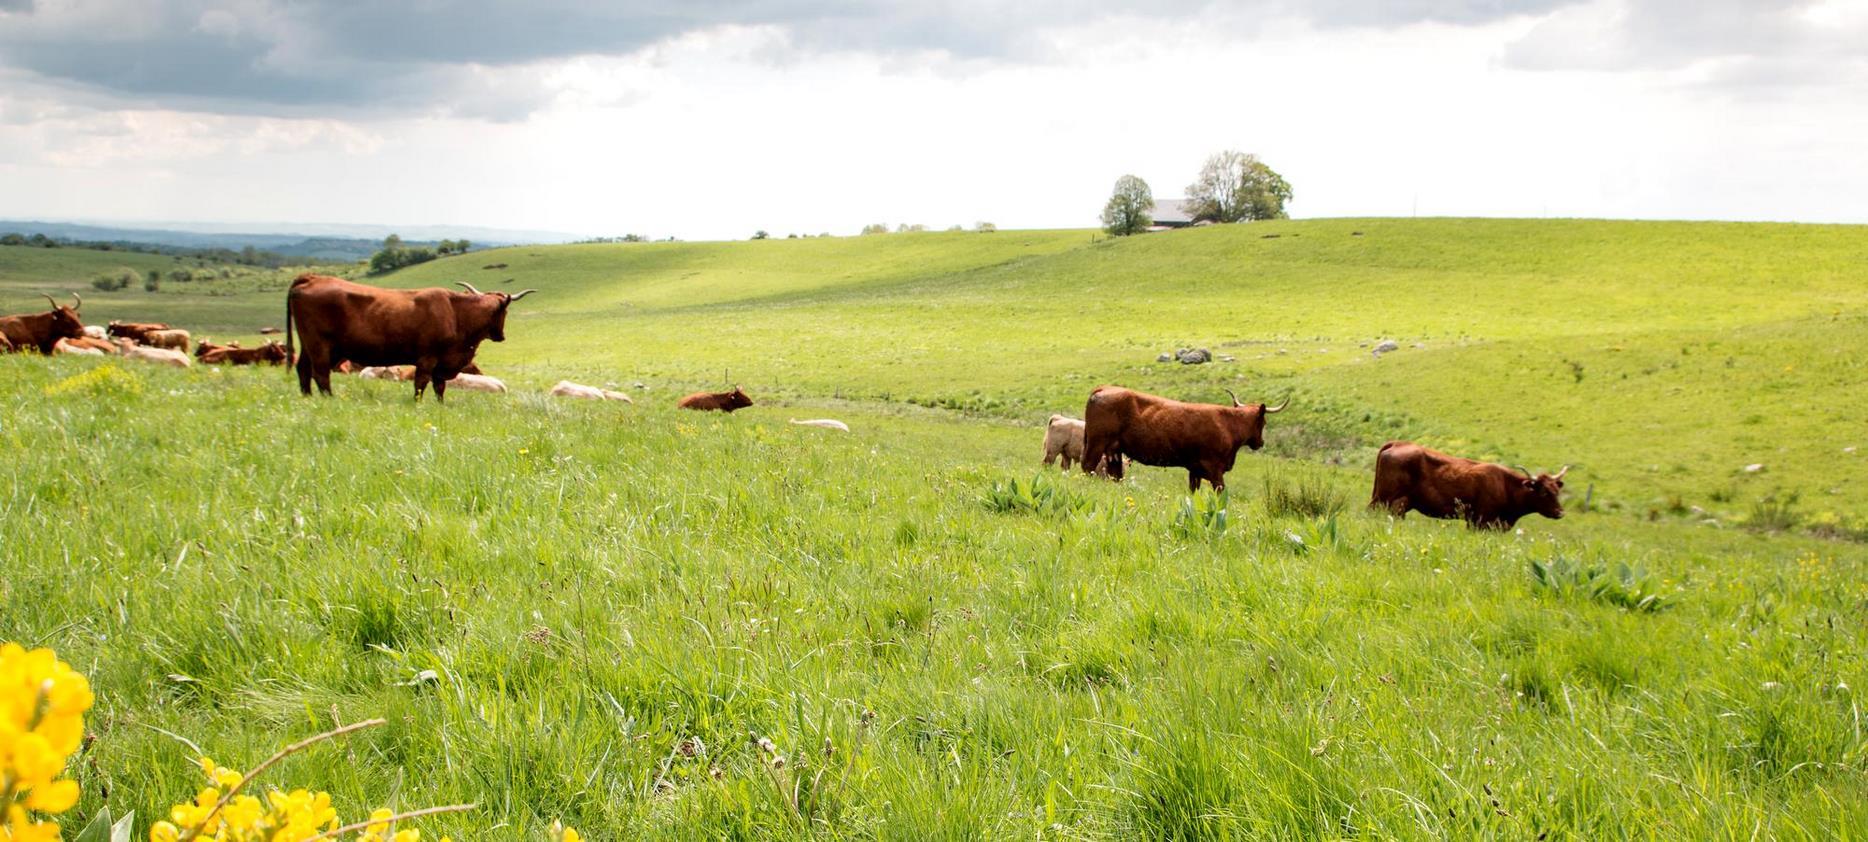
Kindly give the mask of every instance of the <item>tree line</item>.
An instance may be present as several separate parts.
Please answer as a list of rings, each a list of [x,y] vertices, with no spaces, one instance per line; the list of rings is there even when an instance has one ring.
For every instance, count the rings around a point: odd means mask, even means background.
[[[373,254],[369,261],[369,274],[382,274],[405,267],[422,263],[453,254],[463,254],[470,250],[472,241],[465,239],[457,240],[443,239],[432,248],[421,246],[407,247],[399,235],[392,234],[385,238],[382,248]]]
[[[41,232],[29,235],[16,232],[0,233],[0,246],[18,246],[42,248],[62,248],[154,254],[218,263],[275,268],[303,262],[303,258],[296,258],[249,245],[238,250],[222,247],[202,248],[186,247],[128,241],[76,240],[64,237],[49,237]]]
[[[1252,154],[1227,149],[1208,158],[1194,182],[1186,188],[1185,208],[1195,222],[1229,223],[1255,220],[1288,218],[1284,206],[1293,199],[1292,188],[1284,178]],[[1126,236],[1146,231],[1152,224],[1156,204],[1148,183],[1135,175],[1123,175],[1117,182],[1101,216],[1105,231],[1116,236]]]

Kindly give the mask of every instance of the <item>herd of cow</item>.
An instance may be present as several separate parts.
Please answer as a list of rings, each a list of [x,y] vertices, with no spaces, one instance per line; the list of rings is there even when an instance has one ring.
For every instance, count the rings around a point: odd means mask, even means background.
[[[463,281],[464,293],[438,288],[403,290],[375,287],[329,276],[306,274],[295,279],[286,296],[286,341],[249,349],[202,342],[194,352],[205,363],[294,365],[301,393],[309,395],[313,384],[329,396],[331,372],[344,372],[413,382],[416,401],[432,383],[437,402],[443,400],[448,385],[504,393],[504,383],[480,373],[473,360],[482,341],[503,342],[508,307],[537,290],[483,292]],[[1266,419],[1289,405],[1244,404],[1233,393],[1231,405],[1187,403],[1112,385],[1091,392],[1081,421],[1053,414],[1044,436],[1045,465],[1061,457],[1066,471],[1075,461],[1084,472],[1122,480],[1127,462],[1188,470],[1189,491],[1197,491],[1202,481],[1221,491],[1240,448],[1262,449]],[[1411,510],[1435,518],[1460,518],[1477,528],[1507,529],[1529,514],[1561,519],[1564,469],[1552,475],[1451,456],[1412,443],[1394,441],[1377,451],[1371,506],[1401,517]],[[86,327],[78,314],[83,300],[75,294],[72,307],[55,302],[48,313],[0,317],[0,351],[36,349],[42,353],[124,353],[186,367],[189,333],[161,324],[112,322],[106,328]],[[683,409],[730,412],[753,404],[737,386],[732,391],[689,394],[677,403]],[[633,402],[623,393],[561,381],[549,390],[552,395]],[[792,423],[848,430],[842,423],[824,419]],[[294,349],[295,332],[303,350]]]

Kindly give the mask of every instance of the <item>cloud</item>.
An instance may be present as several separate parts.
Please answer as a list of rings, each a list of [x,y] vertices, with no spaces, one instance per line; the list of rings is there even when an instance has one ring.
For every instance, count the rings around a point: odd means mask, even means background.
[[[680,37],[733,27],[781,31],[786,50],[808,53],[855,51],[1018,63],[1044,57],[1047,34],[1117,18],[1218,21],[1242,30],[1265,18],[1297,19],[1317,27],[1395,27],[1424,22],[1471,24],[1558,9],[1577,0],[1249,0],[1159,0],[1143,9],[1117,0],[1031,0],[1021,3],[961,0],[940,3],[851,0],[709,0],[591,3],[574,0],[432,0],[418,4],[333,0],[83,0],[35,4],[30,0],[0,0],[10,20],[0,32],[0,65],[26,71],[41,79],[124,100],[136,106],[237,113],[280,114],[387,111],[513,119],[552,100],[548,65],[573,58],[638,56]]]
[[[1502,61],[1509,68],[1544,71],[1700,71],[1695,81],[1704,86],[1735,91],[1860,82],[1868,68],[1868,0],[1599,0],[1562,9],[1544,18],[1520,38],[1506,45]]]

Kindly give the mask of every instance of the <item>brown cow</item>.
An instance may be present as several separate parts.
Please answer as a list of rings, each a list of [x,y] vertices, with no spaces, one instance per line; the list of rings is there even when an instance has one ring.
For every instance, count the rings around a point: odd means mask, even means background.
[[[1203,479],[1216,490],[1224,490],[1224,476],[1234,465],[1237,451],[1242,447],[1261,449],[1266,416],[1284,410],[1290,401],[1275,407],[1241,404],[1231,391],[1233,406],[1186,403],[1120,387],[1102,386],[1092,391],[1085,408],[1085,441],[1081,464],[1085,473],[1103,472],[1118,481],[1123,476],[1123,456],[1146,465],[1187,468],[1190,491],[1197,491]]]
[[[5,336],[13,350],[19,351],[34,348],[49,356],[60,339],[83,338],[83,324],[78,314],[82,306],[82,297],[73,292],[74,305],[69,307],[60,305],[49,296],[45,296],[52,305],[52,310],[46,313],[0,317],[0,333]]]
[[[1409,442],[1389,441],[1378,453],[1370,508],[1382,508],[1401,518],[1411,509],[1433,518],[1463,518],[1473,528],[1509,529],[1521,518],[1533,513],[1557,520],[1563,516],[1561,497],[1566,466],[1556,474],[1531,475],[1529,471],[1447,455]]]
[[[701,411],[719,411],[728,413],[753,405],[753,401],[736,385],[730,392],[697,392],[681,398],[678,403],[679,408]]]
[[[165,323],[145,323],[123,322],[115,320],[109,322],[106,329],[108,336],[128,338],[141,344],[146,344],[147,340],[146,335],[152,331],[167,330],[171,327]]]
[[[438,402],[444,399],[445,383],[470,365],[481,341],[503,342],[508,305],[535,291],[483,293],[464,281],[465,294],[438,288],[407,290],[385,289],[309,273],[295,279],[286,297],[286,351],[292,354],[294,330],[303,341],[303,352],[297,356],[297,372],[302,393],[309,395],[314,378],[321,393],[330,394],[330,372],[340,360],[364,366],[415,365],[414,396],[418,401],[432,381]]]
[[[216,343],[210,340],[203,339],[196,346],[193,353],[196,358],[200,359],[210,352],[223,349],[232,349],[241,347],[238,341],[235,341],[224,344]]]
[[[220,346],[198,355],[198,359],[205,364],[256,365],[263,363],[278,366],[287,363],[287,354],[283,346],[275,342],[268,342],[259,347],[248,349],[235,346]]]
[[[148,346],[187,353],[191,342],[191,335],[187,330],[181,329],[148,330],[139,342]]]

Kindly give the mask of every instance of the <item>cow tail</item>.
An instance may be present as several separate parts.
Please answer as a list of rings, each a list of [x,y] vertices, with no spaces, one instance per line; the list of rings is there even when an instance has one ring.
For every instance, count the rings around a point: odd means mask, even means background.
[[[285,345],[287,356],[286,368],[289,374],[296,370],[296,357],[294,351],[294,328],[293,323],[292,290],[288,289],[285,301]]]

